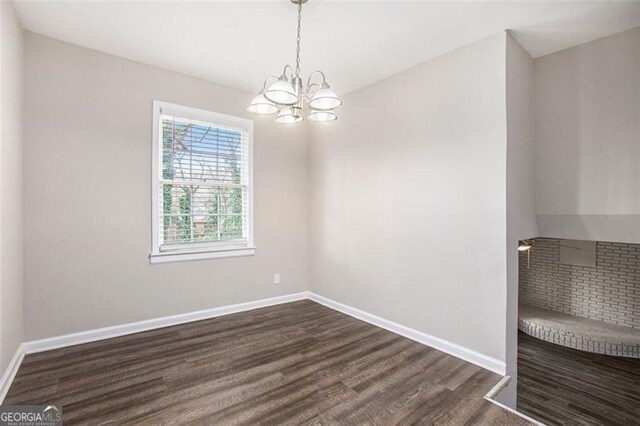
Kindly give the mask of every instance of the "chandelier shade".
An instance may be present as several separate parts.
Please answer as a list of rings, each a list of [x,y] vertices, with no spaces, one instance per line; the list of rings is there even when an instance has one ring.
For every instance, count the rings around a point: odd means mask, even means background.
[[[283,124],[293,124],[302,121],[302,115],[297,115],[299,116],[294,115],[293,111],[291,107],[285,107],[281,109],[276,118],[276,122]]]
[[[292,84],[287,81],[285,76],[283,76],[275,82],[266,90],[264,94],[266,99],[277,104],[286,105],[292,105],[298,102],[298,96]]]
[[[309,107],[315,110],[331,110],[341,105],[342,101],[338,98],[334,91],[325,83],[322,88],[318,89],[313,96],[309,103]]]
[[[309,109],[308,118],[313,121],[332,121],[337,119],[334,109],[342,105],[342,102],[330,87],[322,71],[315,71],[308,76],[306,87],[300,76],[300,56],[301,24],[302,4],[308,0],[291,0],[298,8],[296,55],[295,69],[289,65],[285,66],[283,71],[279,78],[269,77],[264,81],[262,90],[253,100],[248,108],[249,111],[259,114],[273,114],[277,112],[276,122],[286,124],[290,124],[302,121],[304,111]],[[321,77],[321,81],[312,81],[315,76]]]
[[[278,112],[277,105],[273,102],[269,101],[262,92],[255,97],[248,108],[249,111],[254,113],[261,114],[273,114]]]
[[[337,119],[337,117],[334,111],[332,110],[312,110],[307,118],[312,121],[333,121]]]

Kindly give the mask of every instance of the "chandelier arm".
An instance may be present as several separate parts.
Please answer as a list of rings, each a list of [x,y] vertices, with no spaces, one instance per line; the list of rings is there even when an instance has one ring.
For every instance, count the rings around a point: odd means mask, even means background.
[[[319,74],[322,76],[322,83],[323,85],[326,81],[326,78],[323,72],[319,70],[316,70],[310,74],[307,80],[307,87],[306,85],[307,91],[312,87],[311,80],[314,75]],[[318,85],[317,83],[313,83],[313,85]]]
[[[292,79],[293,77],[293,68],[289,65],[287,63],[283,69],[283,74],[286,78],[286,74],[287,68],[290,72],[291,76]]]
[[[299,78],[300,70],[300,55],[301,33],[301,19],[302,5],[302,1],[299,1],[298,4],[297,30],[296,49],[296,63],[295,76]]]
[[[316,91],[320,89],[321,87],[321,85],[317,83],[312,83],[306,87],[305,94],[305,99],[307,99],[307,101],[311,98],[312,98]],[[317,87],[317,89],[315,90],[311,90],[315,87]]]
[[[277,80],[279,78],[275,76],[270,76],[266,78],[263,84],[262,90],[263,92],[266,88],[267,84],[269,80],[273,79]]]

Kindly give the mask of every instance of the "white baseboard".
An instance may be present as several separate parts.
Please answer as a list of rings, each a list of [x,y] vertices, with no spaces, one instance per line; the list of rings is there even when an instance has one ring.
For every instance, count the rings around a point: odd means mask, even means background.
[[[59,336],[24,343],[25,353],[29,354],[111,338],[196,321],[281,304],[309,298],[307,292],[301,292],[292,294],[254,301],[220,307],[187,313],[157,318],[131,323],[107,327]]]
[[[546,426],[545,424],[528,416],[501,403],[493,399],[488,398],[484,398],[486,399],[490,402],[500,407],[505,410],[510,412],[526,420],[534,425],[539,426]]]
[[[535,425],[540,426],[547,426],[542,423],[506,405],[501,403],[494,399],[509,383],[512,377],[508,376],[504,376],[484,397],[484,399],[530,422]]]
[[[313,293],[306,291],[298,293],[193,312],[158,318],[64,335],[23,343],[19,347],[0,380],[0,402],[3,400],[12,382],[25,354],[34,353],[106,339],[221,316],[305,299],[309,299],[335,310],[408,338],[417,342],[434,348],[504,376],[505,372],[505,363],[501,361],[445,340],[402,325]]]
[[[19,367],[25,355],[24,344],[20,344],[2,375],[0,378],[0,404],[2,404],[13,381],[15,377]]]
[[[308,291],[287,295],[204,310],[113,326],[64,335],[22,343],[17,350],[4,372],[0,378],[0,405],[4,399],[11,385],[25,354],[35,353],[65,347],[156,329],[235,313],[301,300],[308,299]]]
[[[497,384],[484,395],[484,399],[491,400],[497,396],[510,382],[511,380],[511,376],[507,375],[506,375],[502,377],[502,378]]]
[[[506,374],[506,367],[505,362],[488,356],[451,342],[419,331],[374,315],[344,304],[332,300],[309,291],[309,298],[316,302],[353,317],[377,326],[410,339],[422,344],[429,346],[456,357],[474,364],[503,376]]]

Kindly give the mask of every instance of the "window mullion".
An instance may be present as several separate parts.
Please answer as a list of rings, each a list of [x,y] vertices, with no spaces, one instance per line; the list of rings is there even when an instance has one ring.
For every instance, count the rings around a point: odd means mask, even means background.
[[[187,185],[200,186],[214,187],[237,188],[239,189],[248,187],[246,184],[237,184],[222,182],[213,182],[199,181],[181,180],[177,180],[161,179],[159,183],[161,184],[174,185],[182,185],[189,186]]]

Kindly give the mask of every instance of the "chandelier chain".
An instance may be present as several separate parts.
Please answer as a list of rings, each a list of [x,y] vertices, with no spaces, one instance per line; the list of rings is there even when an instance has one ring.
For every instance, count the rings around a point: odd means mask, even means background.
[[[298,1],[298,7],[297,30],[296,53],[296,72],[295,70],[296,77],[299,77],[300,71],[300,55],[301,33],[301,17],[302,5],[302,1]]]

